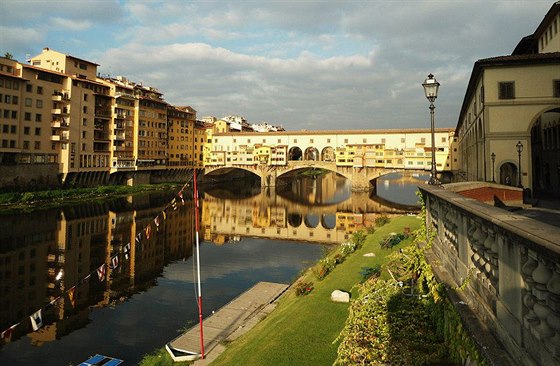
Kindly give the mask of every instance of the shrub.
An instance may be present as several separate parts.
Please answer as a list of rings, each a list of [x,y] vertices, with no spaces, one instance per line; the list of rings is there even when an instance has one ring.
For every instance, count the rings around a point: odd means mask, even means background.
[[[308,282],[300,281],[295,284],[294,290],[295,289],[296,296],[303,296],[308,294],[312,292],[313,288],[313,282]]]
[[[361,231],[357,231],[352,234],[352,240],[356,246],[357,248],[361,248],[364,243],[367,236],[367,235],[364,231],[360,230]]]
[[[407,235],[403,234],[393,234],[395,235],[390,235],[383,238],[380,242],[380,244],[381,248],[386,249],[390,249],[398,244],[403,240],[408,237]]]
[[[332,258],[326,257],[322,259],[321,259],[318,265],[313,268],[313,271],[316,277],[320,280],[324,279],[334,268],[336,265],[336,261]]]
[[[390,222],[390,219],[385,215],[381,215],[377,217],[376,217],[374,221],[376,226],[379,227],[380,227]]]
[[[372,277],[379,277],[381,273],[381,264],[377,264],[372,267],[362,267],[362,272],[361,270],[360,274],[362,277],[362,282]]]
[[[366,228],[367,234],[373,234],[375,231],[375,226],[373,225],[371,225]]]

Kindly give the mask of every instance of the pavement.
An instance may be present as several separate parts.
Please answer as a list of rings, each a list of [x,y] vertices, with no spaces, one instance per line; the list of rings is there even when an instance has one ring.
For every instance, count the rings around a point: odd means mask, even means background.
[[[541,222],[555,226],[560,227],[560,198],[539,198],[535,200],[534,206],[529,206],[525,207],[521,210],[514,212],[520,215],[537,220]]]

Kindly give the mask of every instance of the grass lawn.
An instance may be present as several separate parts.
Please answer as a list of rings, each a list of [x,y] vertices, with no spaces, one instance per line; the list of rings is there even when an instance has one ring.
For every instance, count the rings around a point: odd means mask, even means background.
[[[332,344],[343,328],[348,315],[348,304],[330,302],[331,291],[338,289],[353,292],[351,296],[356,297],[357,293],[353,286],[362,280],[360,273],[362,268],[384,263],[386,256],[400,247],[411,244],[411,237],[390,250],[382,250],[378,242],[391,232],[402,233],[404,228],[408,226],[413,231],[420,227],[422,220],[413,216],[400,216],[392,219],[390,223],[376,229],[375,233],[368,236],[362,248],[347,256],[345,261],[337,266],[322,282],[317,280],[310,270],[305,273],[304,280],[314,282],[314,289],[309,295],[297,297],[292,288],[282,297],[277,308],[246,335],[228,345],[226,351],[211,365],[330,365],[336,359],[338,344]],[[375,257],[365,257],[364,253],[375,253]],[[382,277],[388,277],[388,273],[383,273]]]

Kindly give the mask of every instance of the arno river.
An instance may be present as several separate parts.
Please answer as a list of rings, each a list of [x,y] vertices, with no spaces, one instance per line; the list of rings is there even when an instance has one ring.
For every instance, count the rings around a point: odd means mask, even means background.
[[[143,355],[162,346],[198,320],[193,272],[194,212],[192,201],[176,199],[176,191],[117,199],[103,203],[87,204],[25,214],[0,217],[0,315],[0,365],[75,365],[96,353],[124,359],[127,364],[137,364]],[[317,178],[298,178],[285,187],[263,191],[248,185],[206,188],[200,207],[201,268],[204,317],[209,315],[259,281],[290,283],[304,269],[321,257],[326,247],[347,240],[354,231],[370,225],[379,214],[391,215],[411,212],[417,200],[414,191],[430,177],[426,173],[418,175],[389,175],[377,183],[377,195],[350,192],[349,182],[331,175]],[[38,330],[34,331],[30,316],[34,317]]]

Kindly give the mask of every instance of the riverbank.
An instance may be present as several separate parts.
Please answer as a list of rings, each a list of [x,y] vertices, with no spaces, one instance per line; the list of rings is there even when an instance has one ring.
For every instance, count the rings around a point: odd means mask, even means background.
[[[331,292],[338,289],[350,292],[353,299],[358,296],[357,286],[364,280],[364,268],[373,269],[387,261],[387,256],[410,244],[413,238],[406,239],[390,249],[382,249],[379,243],[391,233],[401,233],[406,230],[415,230],[421,226],[421,220],[415,216],[401,216],[378,228],[371,235],[358,235],[363,244],[354,251],[343,258],[337,256],[343,248],[342,244],[327,257],[341,263],[328,265],[329,270],[322,280],[318,280],[317,276],[324,264],[333,263],[325,259],[306,271],[298,281],[280,298],[277,308],[245,335],[233,342],[226,344],[226,350],[211,365],[232,365],[236,364],[251,365],[286,365],[303,364],[314,365],[333,364],[337,357],[338,342],[335,341],[341,332],[348,317],[349,304],[332,302],[330,298]],[[140,365],[173,365],[171,358],[162,350],[146,357]],[[312,290],[306,295],[298,297],[295,290],[299,283],[307,283]],[[381,277],[389,277],[386,271]]]
[[[178,183],[161,183],[163,184],[128,186],[117,185],[105,186],[101,186],[90,188],[78,188],[30,192],[22,192],[0,193],[0,215],[44,209],[54,207],[58,207],[83,203],[106,200],[133,194],[171,190],[182,186]]]

